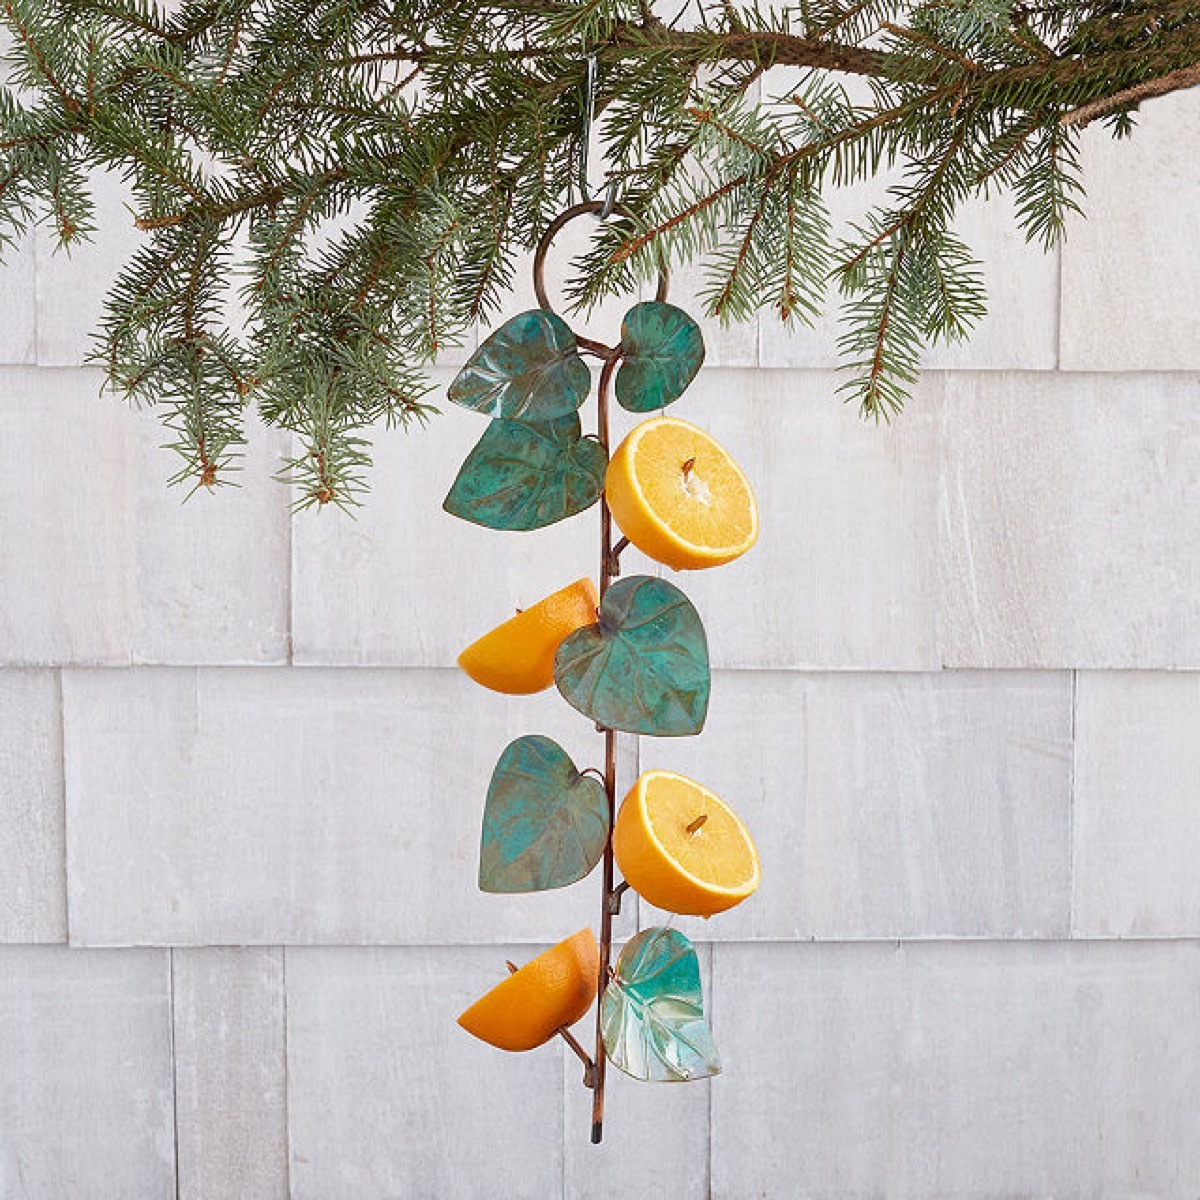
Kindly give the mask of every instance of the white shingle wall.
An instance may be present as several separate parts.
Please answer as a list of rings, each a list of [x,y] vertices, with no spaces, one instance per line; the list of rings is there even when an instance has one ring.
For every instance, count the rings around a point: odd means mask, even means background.
[[[1190,1197],[1200,1193],[1200,883],[1200,542],[1194,508],[1200,476],[1199,180],[1187,149],[1200,133],[1200,97],[1189,93],[1150,104],[1131,143],[1087,132],[1088,215],[1048,259],[1014,241],[1005,204],[967,220],[994,283],[988,324],[974,347],[938,351],[905,416],[887,428],[864,425],[834,398],[833,326],[786,338],[771,319],[711,334],[711,364],[677,410],[725,439],[756,481],[765,520],[759,548],[735,566],[683,581],[706,618],[716,668],[710,725],[698,740],[623,739],[623,776],[656,764],[691,772],[733,801],[757,833],[766,871],[760,894],[726,917],[691,922],[725,1074],[711,1083],[655,1089],[612,1077],[605,1146],[587,1144],[588,1096],[560,1046],[508,1057],[461,1034],[453,1017],[517,959],[595,919],[597,883],[529,899],[482,896],[474,887],[479,816],[492,762],[510,737],[542,730],[593,762],[599,739],[554,695],[507,701],[476,688],[452,668],[457,649],[512,611],[594,568],[595,514],[534,535],[491,535],[443,515],[440,501],[483,422],[450,412],[422,431],[379,435],[373,499],[359,516],[290,514],[290,496],[270,480],[287,448],[281,436],[256,429],[239,488],[180,503],[155,417],[97,397],[100,375],[82,364],[100,297],[131,238],[121,232],[69,263],[27,240],[0,273],[0,1194],[3,1200],[597,1196],[636,1190],[669,1197]],[[656,915],[630,896],[618,927],[624,936]],[[102,211],[125,220],[115,189],[105,189]]]

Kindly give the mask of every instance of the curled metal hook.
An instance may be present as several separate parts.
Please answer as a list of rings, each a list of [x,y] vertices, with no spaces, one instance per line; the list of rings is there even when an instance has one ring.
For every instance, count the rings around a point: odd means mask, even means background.
[[[604,201],[594,200],[575,205],[561,213],[552,221],[536,247],[533,264],[533,284],[539,307],[550,312],[555,311],[549,297],[545,280],[545,264],[553,238],[570,221],[586,214],[601,218],[605,213],[631,220],[631,214],[615,201],[615,183],[610,185],[610,196]],[[598,357],[608,359],[613,357],[614,349],[581,335],[575,334],[579,346]],[[665,261],[660,260],[658,280],[655,298],[658,302],[666,301],[669,285],[669,274]]]

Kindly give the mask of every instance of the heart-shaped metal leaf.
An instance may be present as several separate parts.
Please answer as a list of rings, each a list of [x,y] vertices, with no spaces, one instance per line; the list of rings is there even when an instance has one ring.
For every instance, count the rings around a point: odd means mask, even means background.
[[[495,418],[547,421],[577,411],[590,389],[590,371],[578,353],[575,336],[563,320],[554,313],[539,309],[523,313],[506,322],[479,347],[449,387],[448,396],[451,401]]]
[[[601,1000],[602,1037],[608,1058],[619,1069],[641,1081],[656,1082],[690,1081],[717,1075],[722,1068],[704,1014],[698,959],[689,940],[677,930],[660,927],[639,932],[623,949]]]
[[[555,683],[568,703],[603,727],[658,736],[684,736],[699,733],[705,722],[711,685],[706,636],[698,613],[683,592],[668,581],[648,576],[631,576],[612,584],[602,600],[598,623],[576,630],[560,644],[555,660]]]
[[[491,529],[524,531],[542,528],[583,511],[596,503],[603,489],[607,455],[598,441],[582,437],[578,413],[571,413],[552,422],[538,423],[494,419],[466,459],[443,504],[446,512]]]
[[[609,821],[608,800],[602,783],[577,771],[568,754],[551,738],[530,734],[508,744],[497,764],[488,790],[481,841],[479,886],[484,892],[511,893],[542,891],[566,886],[587,876],[602,856],[607,840]]]
[[[680,308],[663,302],[651,301],[637,304],[625,316],[622,326],[621,349],[624,360],[616,375],[615,392],[618,402],[629,411],[643,413],[663,408],[683,394],[703,363],[705,351],[701,331],[697,323]]]

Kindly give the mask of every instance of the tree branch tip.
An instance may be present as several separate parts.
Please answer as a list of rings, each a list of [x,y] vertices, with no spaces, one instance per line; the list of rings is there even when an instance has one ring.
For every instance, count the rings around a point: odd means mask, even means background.
[[[159,229],[177,226],[184,222],[183,214],[172,215],[154,218],[136,218],[133,224],[135,228],[141,231],[153,231]]]
[[[1105,97],[1099,98],[1062,114],[1059,118],[1059,124],[1064,127],[1074,127],[1082,130],[1094,120],[1120,111],[1138,107],[1142,101],[1162,96],[1178,90],[1187,90],[1200,84],[1200,62],[1192,66],[1178,69],[1156,78],[1143,81]]]

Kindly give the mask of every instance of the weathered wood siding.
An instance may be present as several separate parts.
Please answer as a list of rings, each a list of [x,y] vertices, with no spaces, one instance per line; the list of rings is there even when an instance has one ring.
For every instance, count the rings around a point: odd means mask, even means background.
[[[614,1079],[605,1146],[593,1149],[577,1064],[556,1046],[511,1059],[462,1035],[452,1018],[516,958],[593,920],[596,882],[540,898],[488,898],[475,891],[477,827],[491,763],[508,738],[536,729],[594,757],[595,733],[553,695],[507,701],[476,689],[452,667],[456,650],[499,618],[594,567],[594,515],[536,535],[496,536],[445,517],[439,502],[480,424],[463,413],[379,441],[373,498],[359,516],[291,514],[289,494],[270,481],[287,443],[257,430],[239,489],[180,503],[155,417],[97,397],[100,375],[82,364],[101,295],[128,240],[121,234],[65,260],[27,239],[0,272],[0,992],[0,1196],[5,1200],[382,1200],[386,1197],[833,1197],[1196,1197],[1200,1187],[1200,306],[1200,96],[1154,101],[1131,143],[1087,133],[1088,206],[1061,253],[1045,257],[1022,245],[1004,205],[968,214],[992,281],[992,314],[972,347],[936,354],[907,413],[890,427],[868,427],[835,399],[831,326],[788,337],[771,320],[711,335],[711,364],[679,410],[723,437],[758,482],[765,524],[758,551],[728,569],[686,581],[707,621],[717,667],[710,724],[699,740],[624,742],[625,769],[662,764],[697,774],[737,804],[758,835],[767,874],[756,899],[712,923],[693,922],[726,1074],[709,1084],[653,1090]],[[622,935],[655,915],[627,903]],[[101,217],[126,220],[110,186]]]

